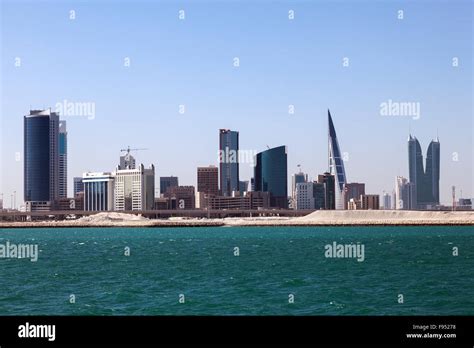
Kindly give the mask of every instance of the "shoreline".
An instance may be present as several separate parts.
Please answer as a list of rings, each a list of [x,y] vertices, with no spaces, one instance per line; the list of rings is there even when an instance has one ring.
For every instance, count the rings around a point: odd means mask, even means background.
[[[0,229],[19,228],[111,228],[115,227],[134,228],[181,227],[299,227],[374,226],[474,226],[474,211],[453,212],[423,211],[349,211],[316,211],[305,216],[299,217],[260,217],[196,218],[175,217],[166,219],[151,219],[131,214],[112,212],[104,212],[74,220],[48,221],[33,221],[0,222]]]

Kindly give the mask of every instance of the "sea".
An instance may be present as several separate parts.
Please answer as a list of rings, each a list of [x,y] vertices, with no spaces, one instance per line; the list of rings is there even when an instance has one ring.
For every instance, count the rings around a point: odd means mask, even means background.
[[[66,228],[0,229],[0,246],[37,245],[38,253],[36,262],[32,258],[0,257],[0,315],[293,315],[297,316],[342,315],[474,315],[474,226],[372,226],[367,227],[190,227],[168,228]]]

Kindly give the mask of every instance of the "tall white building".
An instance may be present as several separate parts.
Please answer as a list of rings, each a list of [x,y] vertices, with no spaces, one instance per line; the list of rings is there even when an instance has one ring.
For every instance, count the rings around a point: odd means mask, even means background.
[[[138,168],[132,169],[119,169],[119,166],[114,173],[115,180],[114,187],[114,210],[120,211],[127,210],[150,210],[154,208],[155,186],[155,169],[153,164],[148,168],[144,168],[143,164],[139,164]]]
[[[291,195],[290,208],[296,209],[296,185],[299,183],[306,183],[308,180],[308,175],[300,171],[299,173],[296,173],[292,175],[292,179],[291,190],[292,190]]]
[[[416,209],[416,194],[415,185],[409,182],[406,178],[397,175],[395,182],[395,208],[398,210],[409,210]]]
[[[113,210],[114,198],[114,177],[112,173],[108,172],[87,172],[83,174],[82,180],[84,189],[84,211],[109,211]]]

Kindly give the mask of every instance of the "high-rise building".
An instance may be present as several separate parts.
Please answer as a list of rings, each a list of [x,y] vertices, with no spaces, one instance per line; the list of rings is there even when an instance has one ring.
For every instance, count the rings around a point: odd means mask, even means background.
[[[344,184],[344,209],[348,209],[348,204],[351,199],[355,199],[356,200],[360,199],[360,196],[365,194],[365,183],[348,183]]]
[[[318,175],[318,179],[317,182],[323,184],[324,184],[325,203],[324,208],[324,209],[328,210],[332,210],[336,209],[336,190],[335,179],[334,175],[331,174],[327,172],[323,174]]]
[[[80,177],[74,177],[73,180],[73,194],[75,198],[79,193],[84,192],[84,186],[82,180],[84,178]]]
[[[344,166],[344,164],[339,145],[335,129],[330,112],[328,109],[328,145],[329,151],[328,155],[329,165],[329,172],[334,175],[335,181],[335,209],[344,209],[344,197],[343,193],[344,185],[346,182],[346,176]]]
[[[306,183],[308,180],[308,175],[300,171],[299,173],[296,173],[292,175],[291,191],[291,195],[290,208],[297,209],[296,204],[296,185],[299,183]]]
[[[383,209],[386,210],[390,210],[392,209],[391,196],[390,194],[386,193],[384,193],[383,196]]]
[[[218,168],[214,166],[207,167],[197,167],[197,191],[204,194],[209,195],[218,195],[219,190],[218,187]]]
[[[237,131],[233,131],[226,129],[219,129],[219,149],[220,183],[220,188],[222,196],[232,196],[232,191],[239,191],[239,134]]]
[[[82,180],[84,187],[84,211],[112,211],[114,207],[114,177],[112,173],[108,172],[88,172],[83,174]]]
[[[408,141],[409,178],[409,181],[415,186],[416,196],[416,205],[418,209],[428,209],[437,205],[439,205],[439,190],[440,168],[440,146],[439,139],[432,140],[428,148],[425,169],[423,165],[423,157],[420,144],[418,140],[410,135]]]
[[[255,191],[266,192],[270,193],[270,207],[288,208],[287,167],[287,150],[286,146],[281,146],[266,150],[257,154],[254,175],[254,179]]]
[[[395,209],[400,210],[413,210],[417,209],[416,198],[416,189],[415,184],[411,183],[405,178],[397,175],[395,182]]]
[[[361,209],[364,210],[379,210],[380,208],[380,196],[376,194],[364,194],[360,196],[360,201]]]
[[[150,210],[154,208],[155,199],[155,187],[154,183],[155,179],[155,169],[153,164],[148,168],[146,168],[141,164],[135,169],[118,169],[113,173],[115,178],[114,187],[114,210],[118,211],[129,210]]]
[[[67,136],[66,121],[60,119],[59,126],[59,150],[58,148],[59,154],[59,198],[67,198]]]
[[[313,182],[301,182],[296,184],[295,203],[295,209],[299,210],[304,209],[325,209],[325,186],[323,183]]]
[[[31,110],[29,114],[24,117],[24,198],[28,210],[35,210],[37,206],[50,208],[52,204],[59,196],[59,115],[49,109],[44,110]]]
[[[168,188],[175,187],[179,186],[178,179],[178,177],[170,176],[168,177],[160,177],[160,195],[165,195],[168,189]]]

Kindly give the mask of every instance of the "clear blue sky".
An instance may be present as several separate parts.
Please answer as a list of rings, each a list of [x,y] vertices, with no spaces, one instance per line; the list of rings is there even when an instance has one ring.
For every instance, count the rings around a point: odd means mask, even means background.
[[[240,131],[240,149],[256,151],[280,145],[288,145],[289,179],[299,163],[312,179],[327,168],[327,109],[331,109],[342,152],[347,152],[346,172],[349,182],[365,182],[368,193],[392,192],[396,175],[408,176],[407,141],[409,129],[420,140],[425,157],[428,143],[438,132],[441,145],[441,203],[450,203],[451,184],[463,190],[463,196],[473,197],[473,138],[472,1],[188,1],[21,1],[3,0],[1,10],[1,142],[2,146],[0,192],[4,193],[6,206],[10,206],[10,194],[16,189],[18,202],[23,201],[23,116],[32,108],[53,107],[64,100],[96,103],[96,118],[67,117],[69,142],[69,191],[72,192],[72,177],[87,171],[112,171],[118,163],[121,148],[128,146],[150,148],[136,154],[137,161],[156,166],[157,176],[178,175],[181,184],[196,185],[196,167],[217,163],[218,128],[228,128]],[[380,102],[389,101],[420,102],[421,118],[380,116]],[[249,164],[242,164],[240,172],[241,179],[249,180],[253,172]],[[288,104],[295,104],[295,115],[288,115]],[[186,20],[178,20],[179,9],[185,10]],[[240,57],[240,68],[233,67],[233,57]],[[452,67],[452,57],[459,57],[459,68]],[[289,9],[295,10],[295,20],[288,20]],[[186,104],[185,115],[178,112],[179,104]],[[404,10],[404,20],[396,19],[399,9]],[[132,60],[129,68],[123,66],[125,56]],[[69,20],[70,10],[75,10],[76,20]],[[343,57],[349,57],[349,67],[343,67]],[[15,67],[15,57],[21,58],[21,67]],[[21,161],[15,161],[15,152],[21,152]]]

